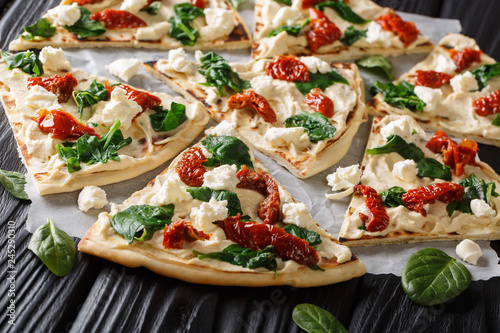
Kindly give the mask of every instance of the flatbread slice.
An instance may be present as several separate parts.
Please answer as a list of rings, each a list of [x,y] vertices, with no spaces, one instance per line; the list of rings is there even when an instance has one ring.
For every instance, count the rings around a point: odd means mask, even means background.
[[[380,244],[445,240],[500,240],[500,198],[498,194],[500,187],[500,176],[487,164],[474,159],[477,146],[472,140],[464,140],[450,145],[450,140],[442,131],[429,136],[411,116],[388,116],[381,118],[375,116],[362,165],[361,189],[354,194],[338,237],[341,243],[351,246],[364,246]],[[375,200],[366,198],[363,192],[368,187],[372,188],[381,200],[383,209],[388,215],[384,226],[384,215],[368,208]],[[385,147],[371,150],[376,147]]]
[[[414,86],[414,93],[412,98],[417,101],[414,105],[395,103],[387,94],[376,88],[372,88],[377,95],[368,103],[369,113],[373,115],[385,115],[390,114],[409,115],[415,118],[424,129],[435,131],[440,129],[453,136],[464,137],[483,143],[500,146],[500,118],[495,113],[500,112],[500,108],[490,106],[500,99],[500,64],[481,51],[474,39],[458,34],[449,34],[443,38],[426,59],[416,65],[407,73],[393,83],[398,84],[406,82]],[[487,114],[478,113],[475,109],[474,104],[483,101],[492,108]],[[457,63],[452,59],[452,54],[456,54]],[[459,56],[466,53],[472,56]],[[472,60],[467,63],[466,58]],[[463,63],[457,68],[459,62]]]
[[[286,168],[298,178],[308,178],[330,167],[342,158],[347,152],[360,124],[367,119],[364,102],[364,87],[362,78],[356,65],[352,63],[328,63],[315,57],[264,59],[251,61],[247,63],[230,63],[232,74],[220,74],[225,76],[237,75],[242,83],[247,85],[239,94],[226,86],[222,91],[206,83],[208,79],[198,72],[217,57],[214,53],[203,56],[198,52],[196,62],[189,59],[169,56],[169,60],[163,60],[145,63],[145,68],[189,100],[202,102],[210,111],[214,119],[218,121],[227,120],[249,141],[259,150],[268,155]],[[303,67],[310,77],[309,81],[298,83],[290,80],[278,79],[266,74],[268,65],[279,64],[282,60],[293,62],[295,67],[289,66],[289,70]],[[266,115],[260,114],[246,107],[229,106],[230,101],[240,95],[255,93],[260,96],[264,104],[268,103],[275,115],[275,119],[266,119]],[[306,98],[315,91],[330,100],[333,106],[333,112],[321,114],[318,107],[312,107],[306,102]],[[301,116],[304,123],[299,124]],[[314,127],[321,133],[315,133]],[[313,116],[320,119],[313,120]]]
[[[74,191],[88,185],[104,185],[130,179],[155,168],[173,157],[190,143],[203,129],[211,117],[201,103],[191,103],[179,97],[173,97],[163,93],[148,92],[115,82],[104,77],[93,76],[71,67],[60,49],[46,48],[41,51],[42,62],[33,52],[18,53],[12,56],[3,52],[4,60],[0,62],[0,97],[17,141],[20,153],[38,191],[41,195]],[[8,69],[13,66],[23,68],[27,73],[19,68]]]
[[[276,55],[284,54],[295,55],[313,55],[327,61],[340,61],[357,59],[371,55],[395,56],[413,53],[426,53],[431,51],[433,46],[428,37],[420,33],[413,23],[404,21],[391,9],[381,7],[370,0],[329,1],[307,0],[292,0],[290,6],[286,1],[264,0],[256,0],[255,9],[255,28],[252,58],[271,58]],[[315,33],[315,25],[329,28],[324,32]],[[321,17],[321,22],[313,20]]]
[[[194,283],[218,285],[252,286],[289,285],[297,287],[309,287],[325,285],[347,280],[363,275],[366,271],[362,262],[354,256],[346,246],[339,245],[334,238],[314,222],[305,204],[296,202],[286,190],[269,174],[264,166],[255,158],[250,144],[237,134],[221,124],[208,130],[204,139],[178,156],[167,169],[149,183],[147,187],[135,193],[121,205],[113,205],[110,213],[101,213],[97,222],[92,226],[79,243],[80,251],[101,257],[131,267],[143,266],[159,274]]]
[[[125,47],[168,49],[182,47],[189,49],[239,49],[251,47],[251,34],[245,23],[237,11],[225,0],[198,0],[194,2],[200,6],[205,6],[204,10],[194,6],[188,1],[184,0],[167,1],[143,0],[130,1],[114,0],[63,0],[60,5],[50,10],[43,16],[42,21],[35,23],[36,28],[28,26],[25,30],[32,33],[24,33],[10,44],[10,50],[24,50],[48,46],[68,48]],[[113,22],[118,21],[122,16],[128,25],[123,26]],[[96,18],[99,13],[105,13]],[[156,10],[149,10],[152,6]]]

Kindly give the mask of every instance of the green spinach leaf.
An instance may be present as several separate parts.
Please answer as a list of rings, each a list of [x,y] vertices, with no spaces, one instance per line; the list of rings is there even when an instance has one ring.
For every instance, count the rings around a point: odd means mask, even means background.
[[[470,202],[475,199],[479,199],[484,201],[491,206],[491,196],[498,197],[499,195],[496,191],[496,184],[493,182],[489,182],[487,183],[483,180],[478,179],[475,174],[471,174],[468,178],[458,181],[458,184],[465,188],[465,192],[463,197],[461,201],[453,201],[447,205],[447,212],[450,217],[456,209],[464,213],[473,214],[470,206]]]
[[[24,72],[28,74],[36,76],[40,76],[44,74],[43,68],[43,64],[39,59],[36,54],[31,51],[22,52],[15,54],[10,54],[2,50],[1,55],[2,59],[6,62],[8,69],[19,68]]]
[[[283,229],[288,233],[299,238],[306,240],[309,244],[311,246],[313,246],[321,244],[322,242],[321,238],[319,234],[311,230],[306,229],[292,224],[288,224],[290,225],[286,225]]]
[[[66,147],[63,145],[57,144],[56,147],[55,147],[59,157],[63,162],[65,162],[69,173],[72,173],[81,170],[80,162],[78,156],[78,151],[71,146],[72,147]]]
[[[319,72],[315,73],[309,73],[309,81],[303,82],[294,82],[299,91],[304,95],[305,95],[315,88],[319,88],[323,91],[332,84],[337,83],[345,84],[349,85],[349,82],[341,75],[336,72],[337,71],[331,70],[333,71],[324,74]]]
[[[365,20],[354,12],[352,10],[343,0],[337,0],[335,1],[327,1],[321,2],[315,5],[314,8],[323,11],[325,7],[329,7],[336,11],[339,16],[344,20],[356,24],[365,24],[371,21]]]
[[[39,227],[33,234],[29,243],[28,248],[37,255],[48,268],[56,275],[60,277],[68,274],[71,270],[73,266],[76,253],[76,249],[74,241],[66,233],[55,226],[52,220],[48,217],[47,223]]]
[[[275,2],[284,4],[290,6],[292,5],[292,0],[274,0]]]
[[[387,58],[381,55],[375,55],[366,57],[355,62],[357,65],[364,68],[379,69],[384,72],[388,79],[392,81],[396,77],[396,72],[394,67],[391,61]]]
[[[183,46],[190,46],[194,45],[196,41],[199,36],[199,31],[191,25],[192,21],[197,17],[204,15],[203,9],[201,9],[189,3],[182,3],[174,5],[174,15],[170,19],[171,27],[169,33],[170,37],[177,39]]]
[[[227,206],[228,210],[228,216],[236,216],[239,212],[242,216],[243,214],[241,207],[240,201],[236,193],[230,191],[220,190],[213,190],[207,187],[189,187],[185,190],[195,199],[206,202],[209,202],[212,197],[216,200],[219,201],[227,200],[228,202]]]
[[[83,39],[87,37],[96,36],[100,35],[106,32],[106,30],[103,25],[99,21],[90,19],[91,13],[89,10],[79,5],[79,8],[81,15],[77,22],[71,26],[65,25],[64,28],[70,32],[78,36],[78,38]]]
[[[152,127],[156,131],[169,131],[178,127],[188,119],[185,112],[186,107],[182,104],[174,102],[171,102],[171,110],[163,109],[161,105],[153,109],[156,113],[150,115],[150,119]]]
[[[141,11],[146,11],[148,14],[153,15],[157,15],[159,10],[161,6],[161,1],[158,1],[154,2],[145,8],[141,9]]]
[[[84,108],[93,106],[100,101],[104,101],[108,99],[108,91],[103,84],[100,83],[95,80],[93,80],[88,90],[82,91],[73,91],[73,99],[74,99],[79,111],[80,119],[82,119],[83,113]]]
[[[471,279],[471,275],[467,268],[462,264],[442,251],[434,248],[425,248],[412,255],[405,266],[402,276],[402,288],[412,301],[419,305],[425,306],[429,306],[443,303],[457,296],[461,293],[469,286]]]
[[[229,0],[233,8],[237,10],[240,4],[242,4],[246,2],[248,0]]]
[[[471,71],[474,76],[478,82],[479,88],[478,90],[482,90],[483,88],[487,86],[487,84],[488,80],[496,77],[500,76],[500,63],[496,62],[498,63],[492,64],[486,64],[478,68]]]
[[[411,159],[418,163],[422,159],[424,158],[424,154],[421,149],[412,143],[408,143],[402,138],[398,135],[392,133],[387,139],[386,145],[381,146],[370,149],[366,149],[366,153],[369,155],[385,154],[387,153],[396,152],[404,158],[407,159]]]
[[[50,24],[50,21],[46,18],[39,18],[34,24],[29,26],[25,26],[24,29],[25,33],[21,34],[21,38],[29,41],[34,40],[38,37],[41,39],[51,38],[56,32],[56,28]]]
[[[216,164],[230,164],[228,165],[236,164],[238,169],[240,169],[242,165],[246,165],[248,168],[253,169],[253,164],[249,153],[249,149],[243,141],[233,136],[217,136],[209,135],[201,142],[204,146],[213,156],[209,158],[207,165],[212,166]]]
[[[499,126],[500,126],[500,114],[497,114],[492,122],[492,125]]]
[[[318,112],[310,113],[302,111],[298,114],[288,118],[284,121],[285,127],[303,127],[307,133],[311,142],[316,142],[330,138],[334,137],[336,132],[336,128],[331,124],[327,117]]]
[[[26,179],[24,174],[18,172],[2,170],[0,168],[0,181],[4,188],[14,196],[20,199],[26,200],[30,200],[25,190]]]
[[[411,84],[405,81],[403,81],[395,85],[392,83],[384,83],[376,81],[370,90],[373,95],[379,93],[383,93],[385,102],[396,107],[406,109],[406,108],[412,111],[417,111],[422,112],[424,107],[426,106],[426,103],[421,100],[414,92],[414,85]]]
[[[276,271],[277,267],[276,257],[273,246],[269,246],[264,249],[258,251],[254,251],[236,244],[232,244],[224,248],[222,252],[216,252],[204,254],[193,250],[194,255],[198,256],[198,259],[204,259],[208,258],[230,263],[236,265],[252,269],[255,269],[261,267],[272,271]]]
[[[405,206],[402,200],[402,195],[406,193],[406,191],[402,188],[398,186],[394,186],[389,189],[380,193],[380,198],[381,198],[384,205],[390,207],[396,207],[401,205]]]
[[[266,37],[272,37],[277,35],[283,31],[286,31],[287,34],[293,36],[297,37],[299,34],[301,29],[303,28],[310,23],[311,19],[310,17],[306,19],[300,24],[296,25],[285,25],[275,29],[268,33]]]
[[[213,52],[209,52],[200,58],[201,63],[199,72],[206,77],[207,81],[208,82],[200,84],[207,86],[211,86],[217,88],[219,95],[223,95],[224,90],[225,85],[238,93],[243,92],[243,89],[250,88],[250,82],[245,80],[240,79],[239,75],[233,71],[225,59]]]
[[[366,37],[367,29],[365,30],[361,30],[355,29],[352,25],[345,30],[344,35],[340,40],[344,45],[349,46],[353,45],[356,41],[363,37]]]
[[[315,305],[307,303],[297,305],[293,310],[292,317],[295,323],[301,328],[307,332],[312,333],[348,333],[341,323],[331,314],[327,311]]]
[[[422,178],[423,177],[437,178],[442,179],[447,181],[451,181],[452,177],[452,173],[449,168],[438,161],[432,158],[423,158],[418,162],[417,167],[418,171],[417,176]]]

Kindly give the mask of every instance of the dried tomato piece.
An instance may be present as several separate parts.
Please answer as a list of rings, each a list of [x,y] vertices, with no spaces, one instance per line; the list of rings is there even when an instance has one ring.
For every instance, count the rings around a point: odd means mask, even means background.
[[[164,232],[163,246],[168,249],[182,249],[185,242],[193,242],[197,240],[204,241],[210,239],[210,236],[205,233],[194,228],[193,227],[190,222],[187,222],[183,220],[178,220],[165,227]]]
[[[205,167],[202,164],[208,160],[204,155],[201,148],[197,147],[191,147],[188,151],[184,152],[180,160],[175,169],[178,174],[180,178],[186,185],[191,186],[198,187],[202,186],[204,179],[204,174],[206,171]]]
[[[54,93],[57,97],[59,103],[64,103],[68,101],[72,94],[74,88],[79,82],[73,77],[71,73],[69,73],[63,76],[57,75],[57,74],[49,78],[41,77],[27,78],[27,86],[29,90],[33,86],[37,85],[42,87],[48,91]]]
[[[310,106],[315,112],[319,112],[325,116],[329,118],[333,116],[334,112],[334,106],[333,102],[330,98],[326,96],[321,93],[321,89],[317,88],[313,88],[305,97],[306,104]]]
[[[311,20],[310,25],[310,30],[306,32],[306,36],[308,43],[309,49],[313,52],[315,52],[322,46],[331,44],[338,40],[342,35],[341,30],[332,22],[328,18],[325,14],[320,11],[313,8],[309,8]]]
[[[266,65],[266,74],[272,77],[273,79],[277,79],[291,81],[304,82],[309,81],[309,73],[306,65],[292,56],[287,56],[281,55],[279,56],[275,56],[271,62]]]
[[[450,55],[457,67],[456,72],[459,73],[466,69],[470,66],[475,62],[481,62],[481,55],[482,51],[472,49],[467,47],[460,51],[456,51],[455,49],[450,49]]]
[[[418,187],[417,189],[412,189],[402,195],[402,200],[406,208],[422,214],[424,217],[427,216],[427,212],[423,207],[424,204],[433,203],[438,200],[444,203],[448,203],[454,201],[461,201],[465,192],[463,187],[457,184],[447,182],[445,183],[441,183]]]
[[[361,185],[354,185],[354,194],[362,194],[364,197],[366,205],[370,213],[370,217],[362,213],[358,213],[365,226],[367,231],[372,232],[383,231],[388,227],[389,223],[389,218],[382,200],[376,191],[376,190],[369,186]]]
[[[262,96],[251,90],[249,90],[243,93],[238,93],[230,97],[228,104],[228,108],[233,109],[252,109],[256,111],[259,116],[263,117],[265,122],[273,123],[277,121],[276,115],[274,111],[271,107],[268,101]]]
[[[190,0],[190,2],[192,5],[201,9],[205,9],[206,5],[206,4],[205,0]]]
[[[240,213],[237,216],[229,218],[223,221],[219,221],[218,226],[224,229],[227,238],[241,246],[257,251],[264,249],[268,246],[274,246],[274,251],[278,256],[286,259],[290,259],[300,264],[307,266],[312,266],[317,264],[319,260],[319,255],[305,240],[292,235],[288,233],[281,228],[272,225],[253,222],[246,222],[240,221]]]
[[[427,71],[417,70],[415,77],[415,85],[419,86],[423,86],[433,88],[437,88],[445,84],[449,83],[453,76],[449,74],[435,71],[431,70]]]
[[[76,3],[80,6],[81,6],[89,4],[93,4],[102,2],[104,0],[69,0],[69,3]]]
[[[147,23],[135,15],[127,11],[121,10],[108,9],[104,9],[102,12],[98,12],[91,14],[90,19],[99,21],[103,23],[107,29],[116,29],[147,27]]]
[[[391,31],[396,34],[405,47],[409,45],[417,39],[420,32],[416,27],[414,23],[405,21],[397,14],[396,14],[394,10],[389,8],[385,8],[384,13],[374,20],[379,24],[386,30]]]
[[[476,113],[480,116],[486,116],[492,114],[500,113],[500,90],[498,90],[486,96],[473,101],[473,108]]]
[[[39,116],[31,119],[36,122],[41,131],[47,133],[51,133],[53,138],[61,140],[77,139],[86,134],[99,137],[93,128],[87,126],[82,124],[72,115],[60,109],[48,111],[46,109],[42,109],[39,114]]]
[[[135,101],[138,105],[142,107],[143,112],[149,108],[151,109],[161,105],[162,101],[159,97],[146,92],[134,89],[129,86],[121,84],[113,87],[106,86],[106,88],[110,94],[116,87],[123,89],[127,92],[125,97],[130,100]]]

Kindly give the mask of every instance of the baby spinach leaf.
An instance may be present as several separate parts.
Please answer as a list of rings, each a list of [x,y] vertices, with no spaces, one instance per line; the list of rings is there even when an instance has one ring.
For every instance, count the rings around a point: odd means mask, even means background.
[[[471,71],[478,83],[479,89],[477,90],[482,90],[483,88],[487,86],[487,84],[488,80],[496,77],[500,76],[500,63],[496,62],[498,63],[492,64],[486,64],[478,68]]]
[[[22,52],[15,54],[10,54],[2,50],[1,55],[2,59],[6,62],[8,69],[19,68],[24,72],[28,74],[36,76],[40,76],[44,74],[43,68],[43,64],[39,59],[36,54],[31,51]]]
[[[194,45],[196,41],[199,36],[199,31],[191,25],[192,21],[197,17],[204,15],[203,9],[201,9],[189,3],[182,3],[174,5],[174,15],[170,19],[171,27],[169,33],[170,37],[177,39],[184,46],[190,46]]]
[[[405,81],[403,81],[395,85],[392,83],[384,83],[376,81],[374,85],[371,87],[370,92],[374,95],[380,92],[384,94],[384,101],[391,105],[399,108],[408,109],[412,111],[417,111],[422,112],[424,107],[426,106],[426,103],[421,100],[414,92],[414,85],[411,84]]]
[[[396,207],[401,205],[405,206],[402,200],[402,195],[406,193],[406,191],[402,188],[398,186],[394,186],[389,189],[380,193],[380,198],[381,198],[384,205],[390,207]]]
[[[471,275],[467,268],[462,264],[442,251],[434,248],[425,248],[412,255],[405,266],[402,276],[402,288],[412,301],[419,305],[425,306],[429,306],[443,303],[457,296],[461,293],[469,286],[471,279]]]
[[[81,170],[80,162],[78,158],[78,154],[77,150],[73,149],[73,147],[66,147],[63,145],[57,144],[56,147],[55,147],[59,157],[63,162],[65,162],[69,173],[72,173]]]
[[[327,117],[318,112],[310,113],[302,111],[298,114],[288,118],[284,121],[285,127],[303,127],[307,133],[311,142],[316,142],[330,138],[334,137],[336,132],[336,128],[331,124]]]
[[[240,79],[239,75],[233,71],[225,59],[213,52],[209,52],[200,58],[201,63],[199,72],[206,77],[207,81],[208,82],[200,84],[207,86],[211,86],[217,88],[219,96],[223,94],[225,85],[238,93],[243,92],[243,89],[250,88],[250,82],[245,80]]]
[[[447,212],[450,217],[456,209],[464,213],[473,214],[470,206],[470,202],[475,199],[479,199],[484,201],[491,206],[491,196],[498,197],[499,195],[496,191],[496,184],[493,182],[489,182],[487,183],[483,180],[478,179],[475,174],[471,174],[469,177],[458,181],[458,184],[464,187],[465,192],[463,197],[461,201],[453,201],[447,205]]]
[[[25,190],[26,179],[24,174],[18,172],[2,170],[0,168],[0,181],[4,188],[14,196],[20,199],[26,200],[30,200]]]
[[[387,153],[396,152],[404,158],[407,159],[411,159],[417,162],[424,158],[424,154],[421,149],[412,143],[408,143],[402,138],[398,135],[392,134],[387,137],[387,141],[385,145],[365,150],[368,155],[386,154]]]
[[[241,207],[240,201],[236,193],[230,191],[220,190],[213,190],[207,187],[189,187],[185,190],[195,199],[206,202],[209,202],[212,197],[216,200],[219,201],[227,200],[228,202],[227,206],[228,210],[228,216],[236,216],[239,212],[242,216],[243,214]]]
[[[304,95],[305,95],[315,88],[319,88],[323,91],[328,87],[336,83],[346,84],[349,85],[349,82],[341,75],[336,72],[337,71],[331,70],[333,71],[324,74],[319,72],[315,73],[309,73],[309,81],[303,82],[294,82],[298,90]]]
[[[243,247],[237,244],[232,244],[224,248],[222,252],[214,252],[205,254],[197,251],[193,251],[194,255],[198,256],[198,259],[204,259],[208,258],[230,263],[236,265],[252,269],[262,267],[272,271],[276,271],[277,267],[276,257],[273,246],[269,246],[262,250],[256,251]]]
[[[366,57],[355,62],[357,65],[364,68],[379,69],[384,72],[389,80],[394,80],[396,73],[395,69],[391,61],[387,58],[381,55],[375,55]]]
[[[319,234],[311,230],[306,229],[292,224],[288,224],[290,225],[286,225],[283,229],[288,233],[299,238],[306,240],[309,244],[311,246],[313,246],[321,244],[322,242],[321,238]]]
[[[274,0],[275,2],[284,4],[290,6],[292,5],[292,0]]]
[[[73,91],[73,97],[77,106],[79,111],[80,119],[82,119],[83,111],[84,108],[93,106],[100,101],[104,101],[108,99],[108,91],[103,84],[100,83],[95,80],[93,80],[88,90],[82,91]]]
[[[96,36],[100,35],[106,32],[106,30],[100,21],[90,19],[91,13],[89,10],[81,6],[79,6],[80,13],[81,15],[79,19],[71,26],[65,25],[64,28],[70,32],[78,36],[78,38],[83,39],[87,37]]]
[[[500,114],[497,114],[492,122],[492,125],[499,126],[500,126]]]
[[[22,34],[21,37],[23,39],[31,41],[31,40],[35,40],[36,37],[43,39],[52,37],[56,32],[56,28],[50,24],[50,21],[46,18],[39,18],[34,24],[29,26],[25,26],[24,29],[25,33]]]
[[[275,29],[268,33],[266,37],[272,37],[277,35],[283,31],[286,31],[287,34],[293,36],[297,37],[299,34],[301,29],[303,28],[310,23],[311,19],[310,17],[306,19],[300,24],[296,25],[285,25]]]
[[[29,243],[28,248],[37,255],[48,268],[56,275],[60,277],[68,274],[71,270],[73,266],[76,253],[76,248],[73,240],[66,233],[55,226],[52,220],[48,217],[47,223],[37,228],[33,234]]]
[[[337,0],[335,1],[327,1],[321,2],[315,5],[314,8],[323,11],[325,7],[329,7],[336,11],[339,16],[346,21],[356,24],[364,24],[370,22],[369,20],[365,20],[354,12],[352,10],[343,0]]]
[[[249,153],[249,149],[243,141],[233,136],[217,136],[209,135],[201,142],[204,146],[213,156],[209,158],[208,165],[212,166],[216,164],[230,164],[228,165],[236,164],[239,169],[242,165],[246,165],[248,168],[253,169],[253,164]]]
[[[418,162],[417,167],[418,171],[417,176],[422,178],[423,177],[437,178],[442,179],[447,181],[451,181],[452,177],[452,172],[451,174],[450,168],[444,165],[438,161],[432,158],[423,158]]]
[[[154,2],[148,6],[140,10],[142,11],[146,11],[148,14],[153,15],[157,15],[160,7],[161,7],[161,2],[159,1],[155,1],[157,2]]]
[[[340,40],[343,44],[347,46],[351,46],[353,44],[358,40],[363,37],[366,37],[367,29],[365,30],[361,30],[355,29],[352,25],[345,30],[344,35]]]
[[[124,237],[129,244],[135,240],[140,241],[146,241],[152,238],[155,232],[165,228],[165,225],[170,225],[172,216],[173,216],[175,207],[174,204],[169,204],[165,206],[135,205],[130,207],[114,215],[111,220],[111,225],[116,233]]]
[[[248,0],[229,0],[234,9],[238,10],[239,5],[244,3]]]
[[[185,112],[186,107],[182,104],[174,102],[171,102],[171,110],[163,109],[161,105],[153,109],[156,113],[150,115],[150,119],[152,127],[156,131],[168,131],[176,128],[183,123],[188,119]]]
[[[331,314],[327,311],[315,305],[307,303],[303,303],[294,307],[292,314],[292,318],[298,326],[307,332],[312,333],[347,333],[347,331],[339,321]]]

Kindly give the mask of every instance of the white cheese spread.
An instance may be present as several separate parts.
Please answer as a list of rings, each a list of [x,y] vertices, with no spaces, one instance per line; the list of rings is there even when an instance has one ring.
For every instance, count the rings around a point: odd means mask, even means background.
[[[36,109],[47,109],[58,102],[56,95],[39,85],[36,85],[31,87],[28,91],[28,95],[26,96],[25,105],[29,106]]]
[[[102,121],[104,125],[108,126],[112,126],[117,118],[121,123],[120,127],[126,130],[131,126],[132,121],[136,115],[142,112],[142,107],[138,105],[135,101],[130,100],[126,98],[126,91],[121,88],[117,87],[113,89],[111,94],[110,101],[107,103],[102,111]]]
[[[204,202],[198,207],[192,207],[190,217],[193,221],[193,225],[196,229],[200,229],[206,232],[212,232],[216,230],[217,226],[211,222],[220,220],[224,220],[228,215],[227,200],[218,201],[212,197],[208,203]]]
[[[328,73],[332,71],[332,69],[329,63],[318,58],[313,56],[306,56],[304,57],[300,57],[300,61],[306,65],[308,69],[311,73],[317,73],[318,71],[323,74]]]
[[[196,68],[192,61],[188,58],[186,53],[183,48],[179,48],[175,49],[169,51],[168,56],[168,60],[171,66],[174,71],[188,74],[196,72]]]
[[[435,109],[438,102],[442,100],[443,96],[442,91],[439,89],[434,89],[429,87],[421,86],[415,86],[415,87],[414,91],[418,98],[420,98],[427,105],[424,107],[424,111],[430,111]]]
[[[124,0],[121,5],[120,10],[122,10],[127,11],[131,13],[136,14],[144,7],[145,7],[148,2],[148,0]]]
[[[416,180],[417,178],[417,165],[415,161],[406,159],[408,160],[406,160],[397,162],[394,164],[392,172],[394,176],[406,182],[412,182]]]
[[[234,192],[239,181],[236,175],[237,171],[236,165],[229,165],[225,164],[215,168],[212,170],[205,172],[203,186],[208,187],[214,190],[225,190],[229,191]]]
[[[437,72],[447,73],[450,74],[454,74],[457,68],[456,65],[451,58],[447,57],[443,55],[439,55],[436,59],[436,65],[433,69]]]
[[[452,86],[453,90],[455,93],[460,92],[467,92],[474,91],[479,89],[479,86],[477,81],[471,72],[468,71],[464,73],[454,76],[450,81],[450,85]]]
[[[264,136],[265,140],[269,142],[273,147],[279,147],[288,146],[293,143],[297,146],[302,146],[306,138],[308,142],[309,140],[308,136],[305,132],[303,127],[296,127],[286,128],[270,127],[266,132]]]
[[[168,22],[160,22],[151,26],[138,28],[136,34],[135,32],[135,37],[136,39],[141,41],[148,40],[158,40],[160,39],[167,34],[170,28],[170,23]]]
[[[383,29],[381,25],[374,21],[371,21],[367,26],[366,41],[370,44],[379,42],[384,48],[387,48],[391,46],[391,39],[393,35],[392,33]]]
[[[272,19],[272,25],[277,28],[286,25],[295,25],[296,21],[302,18],[302,15],[300,11],[296,9],[291,7],[285,6],[286,7],[281,7],[276,14]]]
[[[216,8],[207,8],[204,10],[207,26],[203,26],[199,29],[201,38],[201,40],[213,40],[231,34],[235,27],[233,15],[233,11],[224,9]]]
[[[153,204],[158,205],[165,205],[171,203],[176,204],[185,201],[192,200],[192,196],[186,191],[186,185],[182,182],[177,173],[173,173],[164,181],[160,189],[154,196],[152,199]]]

